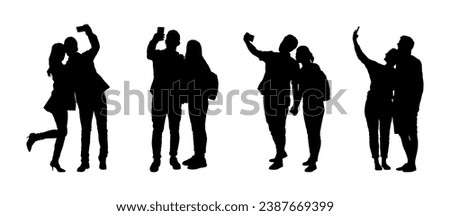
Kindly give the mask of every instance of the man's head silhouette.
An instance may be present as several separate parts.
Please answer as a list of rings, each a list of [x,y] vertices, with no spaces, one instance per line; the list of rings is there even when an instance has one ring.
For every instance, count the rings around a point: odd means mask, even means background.
[[[400,40],[397,45],[398,45],[398,51],[401,53],[410,54],[414,46],[414,42],[412,38],[408,36],[401,36]]]
[[[279,47],[279,51],[283,53],[288,53],[292,51],[296,48],[298,44],[298,40],[292,35],[288,35],[285,37],[284,38]]]
[[[180,43],[180,37],[179,33],[175,30],[170,30],[167,34],[166,41],[165,39],[166,47],[166,48],[171,50],[175,50],[176,48]]]
[[[78,49],[77,42],[74,37],[68,37],[64,42],[64,47],[68,56],[70,56],[76,53],[77,53]]]

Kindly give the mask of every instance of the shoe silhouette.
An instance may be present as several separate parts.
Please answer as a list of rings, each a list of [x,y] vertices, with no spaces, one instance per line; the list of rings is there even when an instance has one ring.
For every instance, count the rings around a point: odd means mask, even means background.
[[[181,166],[178,161],[176,157],[171,157],[170,160],[170,164],[173,168],[174,170],[178,170],[182,167]]]
[[[312,163],[314,163],[309,159],[301,164],[304,166],[307,166],[311,164]]]
[[[187,166],[192,163],[195,159],[195,155],[190,158],[182,162],[182,165]]]
[[[150,167],[150,171],[153,172],[157,172],[159,169],[159,167],[161,163],[161,161],[157,159],[155,159],[151,165]]]
[[[77,172],[83,172],[88,169],[90,168],[90,167],[89,163],[83,163],[78,167]]]
[[[28,151],[30,152],[34,143],[36,142],[36,134],[34,133],[29,133],[31,134],[27,137],[28,139],[28,140],[26,144]]]
[[[305,170],[305,172],[312,172],[316,170],[317,168],[316,163],[311,163]]]
[[[273,164],[268,168],[271,170],[276,170],[282,167],[283,167],[283,161],[281,160],[277,160],[273,162]]]
[[[53,162],[53,160],[50,164],[51,168],[52,166],[52,172],[54,167],[58,172],[64,172],[66,171],[62,168],[60,166],[58,162]]]
[[[192,170],[206,167],[207,166],[206,159],[204,158],[197,158],[195,159],[190,161],[189,166],[188,164],[188,169]]]
[[[268,161],[270,162],[275,162],[277,160],[286,158],[288,156],[286,152],[281,152],[279,156],[277,155],[273,158]]]

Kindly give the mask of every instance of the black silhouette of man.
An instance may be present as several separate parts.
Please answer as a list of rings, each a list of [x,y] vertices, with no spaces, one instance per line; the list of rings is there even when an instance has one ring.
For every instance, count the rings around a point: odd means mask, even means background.
[[[275,170],[281,168],[283,165],[283,159],[288,155],[285,151],[285,144],[286,140],[285,133],[285,127],[288,109],[290,105],[290,101],[291,83],[299,67],[295,60],[290,56],[290,52],[296,48],[298,43],[297,39],[293,35],[288,35],[284,38],[279,47],[279,52],[265,51],[258,51],[251,42],[253,36],[247,33],[244,37],[244,41],[248,49],[253,55],[257,57],[266,64],[265,69],[265,74],[258,87],[258,89],[263,96],[265,115],[266,121],[267,123],[276,147],[276,156],[270,160],[273,164],[268,169]]]
[[[153,133],[152,138],[153,162],[150,167],[150,172],[156,172],[159,170],[161,154],[162,137],[166,116],[168,116],[170,133],[170,164],[176,171],[182,167],[176,158],[179,144],[179,128],[181,117],[181,103],[179,95],[179,91],[181,74],[184,59],[183,55],[179,54],[176,50],[180,43],[180,36],[177,31],[172,30],[167,33],[167,37],[165,41],[166,49],[162,50],[156,50],[156,46],[158,42],[164,40],[164,33],[160,32],[156,33],[150,42],[147,49],[147,58],[153,61],[154,77],[150,90],[152,94],[152,111]]]
[[[402,36],[398,44],[398,59],[396,67],[396,80],[394,98],[394,125],[395,133],[399,134],[404,149],[407,156],[407,163],[397,169],[397,170],[407,172],[412,172],[416,170],[416,166],[415,162],[418,148],[417,123],[417,118],[424,85],[423,81],[422,68],[421,62],[415,57],[410,54],[414,46],[414,41],[409,36]]]
[[[90,167],[89,162],[89,154],[91,127],[93,115],[95,115],[97,126],[100,148],[100,153],[98,158],[100,162],[99,168],[102,170],[106,170],[106,160],[108,153],[107,120],[106,109],[107,111],[106,99],[104,93],[109,87],[109,86],[96,71],[94,63],[94,60],[100,48],[100,45],[97,37],[92,31],[89,25],[84,25],[77,28],[78,32],[85,32],[91,45],[90,49],[80,54],[78,51],[77,41],[73,37],[69,37],[65,40],[64,45],[66,52],[69,57],[66,66],[76,78],[75,83],[75,90],[77,102],[79,110],[82,132],[81,130],[81,164],[77,170],[79,172],[83,172]]]

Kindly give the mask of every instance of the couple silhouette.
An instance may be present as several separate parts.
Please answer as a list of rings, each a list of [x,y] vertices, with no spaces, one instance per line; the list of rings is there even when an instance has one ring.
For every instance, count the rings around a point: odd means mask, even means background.
[[[421,61],[410,54],[414,46],[414,41],[409,36],[401,36],[400,40],[397,45],[398,49],[392,49],[387,52],[384,59],[386,62],[385,66],[368,58],[361,49],[357,41],[359,27],[353,32],[353,41],[356,54],[359,60],[366,66],[371,82],[365,106],[365,113],[369,134],[369,144],[372,156],[374,160],[375,170],[389,170],[391,169],[387,162],[388,155],[390,130],[392,119],[394,120],[394,132],[400,136],[407,158],[407,162],[396,170],[407,172],[412,172],[416,170],[416,159],[418,146],[417,125],[417,117],[423,90],[423,81]],[[380,151],[381,151],[382,164],[379,163]]]
[[[52,77],[54,82],[53,86],[53,90],[47,103],[45,104],[44,109],[52,114],[56,123],[57,129],[39,133],[31,133],[26,144],[28,151],[32,151],[31,150],[36,141],[52,138],[56,138],[53,155],[50,166],[60,172],[66,172],[59,164],[59,160],[67,133],[68,111],[76,109],[75,104],[75,100],[78,105],[81,125],[81,164],[77,170],[78,172],[82,172],[90,168],[89,159],[90,135],[93,115],[95,115],[97,125],[100,148],[100,154],[98,158],[100,162],[99,167],[102,171],[107,168],[106,161],[108,150],[106,103],[104,92],[110,87],[95,70],[94,60],[100,48],[99,41],[88,24],[76,28],[78,32],[85,32],[91,45],[90,49],[82,53],[78,53],[78,48],[77,41],[72,37],[68,37],[63,44],[59,43],[53,44],[49,59],[49,68],[47,71],[48,76]],[[68,59],[65,65],[62,63],[67,53]]]
[[[152,106],[151,111],[153,126],[152,143],[153,157],[153,161],[150,167],[150,172],[158,172],[161,162],[161,158],[162,136],[166,117],[168,118],[170,134],[170,158],[169,162],[174,170],[179,170],[181,166],[177,158],[180,137],[179,133],[179,129],[182,112],[181,107],[183,103],[188,103],[189,116],[192,128],[194,145],[194,155],[182,163],[189,169],[199,169],[207,166],[205,155],[206,151],[207,137],[205,126],[209,100],[213,100],[217,97],[218,81],[217,76],[212,72],[202,55],[202,51],[201,44],[195,40],[190,40],[187,44],[185,57],[176,50],[180,43],[180,34],[175,30],[170,30],[165,38],[164,27],[159,27],[157,32],[149,43],[147,50],[147,58],[153,61],[153,68],[154,76],[150,91],[152,95]],[[160,50],[156,49],[157,43],[165,39],[166,49]]]
[[[263,101],[266,121],[269,127],[276,149],[276,156],[268,161],[274,163],[268,168],[271,170],[276,170],[283,167],[283,159],[288,156],[285,150],[286,138],[286,120],[290,104],[291,88],[293,91],[294,97],[294,103],[290,110],[293,115],[297,115],[299,106],[303,98],[303,113],[305,124],[307,130],[310,155],[309,159],[303,163],[306,172],[312,172],[317,169],[317,164],[321,143],[320,133],[324,112],[324,101],[329,99],[330,92],[328,81],[326,76],[317,64],[314,63],[314,58],[308,47],[302,46],[297,48],[295,61],[289,54],[298,46],[298,41],[293,35],[288,35],[284,38],[279,47],[279,52],[257,50],[253,43],[254,36],[247,33],[244,36],[244,41],[250,53],[258,58],[265,63],[265,73],[263,78],[258,87],[258,89],[263,96]],[[299,62],[302,66],[300,69]]]

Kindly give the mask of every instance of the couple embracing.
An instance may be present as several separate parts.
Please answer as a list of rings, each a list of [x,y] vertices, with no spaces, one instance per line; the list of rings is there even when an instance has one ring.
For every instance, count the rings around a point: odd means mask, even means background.
[[[153,61],[153,68],[154,76],[150,91],[152,95],[152,106],[151,111],[153,127],[152,141],[153,161],[150,167],[150,172],[158,172],[161,162],[162,137],[166,116],[168,119],[170,134],[170,157],[169,162],[174,170],[179,170],[181,166],[177,158],[179,142],[180,140],[179,129],[182,112],[181,105],[188,102],[189,116],[192,128],[194,145],[194,155],[182,163],[189,169],[196,169],[203,168],[207,166],[205,155],[206,151],[207,137],[205,126],[209,100],[214,100],[217,95],[218,82],[217,77],[210,69],[202,54],[202,49],[200,43],[195,40],[190,40],[187,44],[185,57],[177,52],[177,48],[180,44],[180,34],[175,30],[170,30],[165,38],[164,28],[160,27],[157,32],[149,43],[147,50],[147,58]],[[156,50],[157,43],[165,39],[166,48],[162,50]]]
[[[77,41],[72,37],[68,37],[63,44],[59,43],[53,44],[49,59],[49,68],[47,71],[48,76],[52,77],[54,82],[52,93],[47,103],[45,104],[44,109],[52,114],[56,123],[57,129],[39,133],[31,133],[26,144],[28,151],[32,151],[31,150],[36,141],[52,138],[56,138],[53,156],[50,166],[60,172],[66,172],[59,164],[59,160],[67,133],[68,111],[75,110],[75,100],[78,105],[81,125],[81,164],[77,170],[78,172],[82,172],[90,168],[89,161],[90,134],[93,115],[95,115],[97,125],[100,147],[99,162],[99,167],[102,171],[106,169],[106,160],[108,152],[106,103],[104,92],[110,87],[95,70],[94,60],[100,48],[99,42],[89,25],[84,25],[76,28],[78,32],[85,32],[91,45],[90,49],[82,53],[78,53],[78,48]],[[66,53],[69,58],[65,65],[63,63]]]
[[[358,59],[365,65],[369,74],[371,82],[370,89],[368,93],[365,108],[365,113],[367,124],[369,131],[369,141],[372,157],[374,160],[375,170],[389,170],[391,169],[387,162],[391,121],[394,120],[394,132],[400,136],[407,158],[407,163],[396,169],[399,171],[408,172],[412,172],[416,171],[416,160],[418,145],[417,118],[424,85],[423,83],[422,66],[420,60],[410,54],[414,46],[414,41],[408,36],[402,36],[397,45],[399,49],[391,49],[385,56],[386,65],[380,64],[368,58],[361,49],[357,41],[359,27],[353,32],[353,42]],[[382,164],[379,163],[380,151],[381,151]]]
[[[317,169],[317,164],[321,143],[320,131],[324,114],[324,101],[329,99],[330,92],[328,81],[326,76],[317,64],[314,63],[314,58],[308,47],[304,46],[299,46],[296,51],[296,60],[289,55],[298,46],[298,41],[293,35],[288,35],[284,38],[279,47],[279,52],[265,51],[258,51],[252,42],[254,37],[247,33],[244,37],[244,41],[249,51],[255,56],[265,63],[266,69],[263,79],[259,84],[258,89],[263,96],[263,100],[266,120],[276,148],[276,153],[275,158],[268,160],[273,163],[268,169],[275,170],[283,167],[283,160],[287,155],[285,148],[286,138],[285,134],[286,130],[286,120],[290,104],[291,86],[292,84],[294,103],[290,110],[293,115],[297,115],[299,105],[303,98],[303,113],[305,124],[307,130],[310,155],[309,159],[303,163],[306,172],[312,172]],[[300,69],[299,62],[302,66]]]

